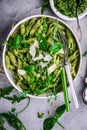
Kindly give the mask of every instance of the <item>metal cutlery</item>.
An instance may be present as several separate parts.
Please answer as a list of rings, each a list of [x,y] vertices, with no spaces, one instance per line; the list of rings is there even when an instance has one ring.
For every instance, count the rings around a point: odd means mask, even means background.
[[[67,75],[68,81],[70,86],[73,99],[74,103],[76,108],[79,108],[79,104],[78,101],[74,87],[73,82],[73,81],[70,70],[70,65],[68,61],[68,45],[67,40],[65,36],[65,35],[60,32],[58,34],[59,41],[64,44],[64,67]]]

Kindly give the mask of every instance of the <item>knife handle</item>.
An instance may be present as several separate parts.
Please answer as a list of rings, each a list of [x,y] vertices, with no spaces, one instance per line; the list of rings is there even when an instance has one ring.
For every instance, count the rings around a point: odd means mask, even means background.
[[[70,70],[70,65],[68,64],[64,66],[66,67],[65,68],[68,80],[70,87],[73,99],[74,103],[76,108],[79,108],[79,104],[78,101],[74,87],[72,78]]]

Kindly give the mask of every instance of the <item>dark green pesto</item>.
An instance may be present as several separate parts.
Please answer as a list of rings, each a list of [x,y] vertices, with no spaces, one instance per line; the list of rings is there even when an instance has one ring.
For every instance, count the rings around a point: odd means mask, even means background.
[[[68,16],[72,18],[72,17],[76,17],[76,0],[54,0],[54,5],[58,11],[62,13],[64,15]],[[86,10],[87,6],[87,0],[80,0],[80,4],[78,8],[78,14],[80,14]]]

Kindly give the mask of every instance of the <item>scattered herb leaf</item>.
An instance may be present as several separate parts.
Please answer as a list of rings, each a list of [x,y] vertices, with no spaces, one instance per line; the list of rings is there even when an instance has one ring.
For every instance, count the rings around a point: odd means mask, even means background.
[[[41,6],[41,14],[43,14],[44,13],[46,9],[49,4],[49,0],[45,0],[45,1]]]
[[[49,118],[45,119],[43,126],[43,129],[46,130],[51,130],[54,126],[56,123],[60,123],[59,124],[63,129],[64,127],[58,120],[63,114],[65,111],[65,107],[66,109],[65,105],[63,105],[61,106],[58,108],[57,107],[56,114],[55,115]]]
[[[17,116],[17,115],[14,114],[10,112],[6,113],[1,113],[0,115],[7,119],[8,123],[14,128],[17,130],[26,130],[25,126],[23,124]]]
[[[63,114],[64,113],[66,108],[65,105],[65,104],[61,106],[56,109],[57,118],[60,118]]]
[[[87,56],[87,51],[85,51],[82,56]]]
[[[14,88],[12,87],[14,86],[10,86],[10,87],[2,89],[1,87],[0,90],[0,98],[10,94]]]
[[[2,116],[0,114],[0,130],[6,130],[4,126],[4,120]]]

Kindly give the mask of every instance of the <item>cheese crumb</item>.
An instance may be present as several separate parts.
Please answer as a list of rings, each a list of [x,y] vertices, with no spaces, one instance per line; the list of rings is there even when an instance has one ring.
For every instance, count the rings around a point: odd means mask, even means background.
[[[44,62],[40,62],[40,64],[42,68],[46,67],[48,63]]]
[[[26,71],[25,70],[21,70],[19,69],[17,70],[20,75],[25,75],[26,73]]]
[[[52,58],[48,53],[44,58],[44,61],[46,61],[50,62]]]

